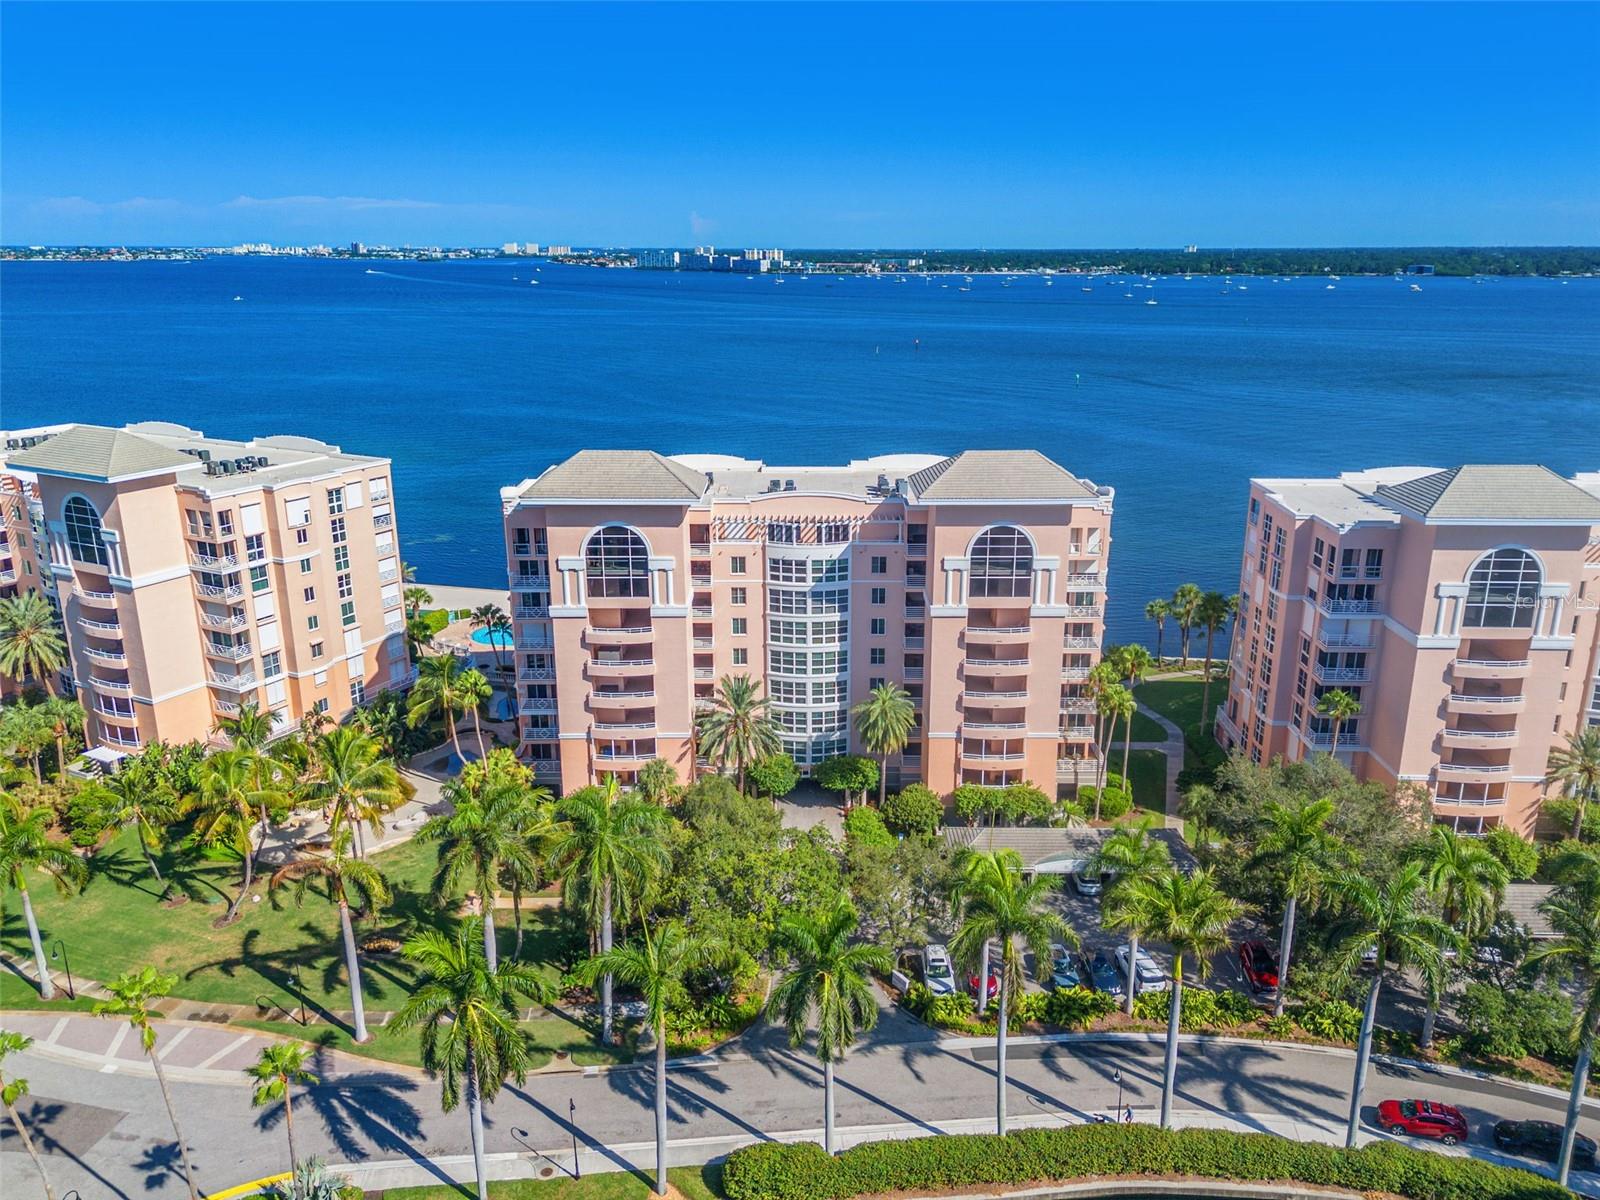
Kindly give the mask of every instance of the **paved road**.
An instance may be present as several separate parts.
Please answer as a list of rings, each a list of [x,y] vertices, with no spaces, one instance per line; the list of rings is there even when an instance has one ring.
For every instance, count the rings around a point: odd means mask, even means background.
[[[148,1067],[140,1065],[130,1036],[112,1050],[115,1026],[89,1018],[13,1013],[5,1023],[35,1035],[41,1043],[16,1064],[34,1089],[24,1109],[62,1187],[78,1187],[83,1197],[180,1197],[174,1143]],[[838,1071],[839,1124],[864,1136],[986,1127],[993,1107],[992,1045],[942,1041],[900,1013],[886,1011],[878,1027]],[[466,1118],[440,1112],[437,1085],[418,1072],[330,1054],[322,1064],[323,1082],[297,1104],[297,1145],[335,1161],[400,1160],[414,1164],[409,1174],[389,1172],[382,1182],[418,1182],[434,1173],[423,1160],[467,1152]],[[820,1074],[812,1058],[789,1049],[775,1030],[761,1028],[698,1068],[677,1071],[670,1098],[675,1160],[702,1162],[745,1138],[820,1126]],[[1298,1137],[1332,1136],[1339,1127],[1351,1074],[1350,1056],[1309,1050],[1211,1043],[1184,1047],[1178,1105],[1189,1121],[1283,1130],[1282,1117],[1305,1125]],[[573,1134],[591,1150],[590,1161],[640,1157],[622,1146],[649,1142],[652,1077],[646,1069],[539,1076],[506,1088],[487,1112],[490,1150],[523,1158],[500,1164],[502,1172],[529,1174],[566,1162]],[[203,1187],[214,1190],[281,1169],[284,1152],[279,1111],[254,1112],[238,1069],[259,1044],[232,1030],[168,1024],[160,1032],[177,1105]],[[1115,1107],[1119,1092],[1112,1073],[1121,1070],[1124,1100],[1150,1121],[1159,1100],[1160,1043],[1018,1044],[1011,1055],[1010,1111],[1027,1123],[1077,1122]],[[1422,1094],[1461,1105],[1476,1133],[1499,1116],[1561,1117],[1562,1101],[1502,1083],[1447,1077],[1417,1078],[1408,1070],[1378,1067],[1368,1097]],[[28,1162],[8,1127],[0,1151],[7,1200],[38,1195]],[[1600,1134],[1600,1105],[1592,1105],[1584,1125]],[[550,1150],[549,1160],[530,1158],[529,1149]]]

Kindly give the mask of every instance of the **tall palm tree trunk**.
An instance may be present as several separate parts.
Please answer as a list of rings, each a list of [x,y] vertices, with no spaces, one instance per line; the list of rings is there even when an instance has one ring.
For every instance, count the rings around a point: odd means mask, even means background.
[[[224,916],[223,921],[232,921],[238,914],[245,898],[248,894],[253,883],[254,866],[255,856],[250,850],[247,843],[246,851],[243,856],[244,860],[244,874],[241,889],[230,905]]]
[[[613,927],[612,904],[612,885],[608,878],[602,886],[601,943],[601,954],[608,953],[612,949]],[[610,1045],[612,1038],[613,1015],[612,1010],[613,977],[608,973],[601,978],[602,1044]]]
[[[886,794],[887,764],[888,752],[884,751],[880,756],[880,770],[878,803],[881,810],[885,802]]]
[[[479,1087],[475,1058],[469,1044],[466,1053],[465,1071],[471,1147],[473,1158],[478,1200],[489,1200],[489,1196],[484,1157],[484,1143],[481,1094]]]
[[[354,1040],[358,1043],[365,1043],[370,1037],[365,1024],[363,992],[359,961],[348,902],[341,897],[338,906],[342,937],[353,1012]]]
[[[291,1178],[296,1173],[298,1160],[294,1140],[292,1100],[290,1092],[290,1085],[286,1084],[284,1102],[285,1123],[291,1171]]]
[[[1419,1038],[1419,1049],[1426,1050],[1431,1048],[1434,1038],[1436,1025],[1442,998],[1440,989],[1429,985],[1428,1006],[1425,1012],[1422,1028]]]
[[[1171,1113],[1175,1089],[1179,1044],[1183,985],[1181,955],[1175,959],[1163,1073],[1163,1084],[1160,1114],[1160,1126],[1164,1129],[1171,1129]]]
[[[1131,723],[1134,710],[1130,710],[1124,724],[1124,748],[1122,765],[1124,785],[1131,798],[1132,794],[1131,780],[1128,773],[1131,747]]]
[[[1297,896],[1291,892],[1287,898],[1280,941],[1277,997],[1274,1004],[1274,1017],[1282,1016],[1285,1008],[1289,969],[1294,937],[1297,911]]]
[[[487,755],[481,729],[480,721],[477,708],[473,708],[471,712],[475,736],[480,753],[480,761],[486,759]]]
[[[1557,1163],[1557,1181],[1562,1187],[1567,1187],[1576,1132],[1585,1095],[1592,1058],[1594,1039],[1593,1033],[1587,1031],[1580,1042],[1574,1073],[1573,1084],[1570,1092],[1562,1141]]]
[[[1125,993],[1123,1004],[1125,1014],[1131,1016],[1133,1011],[1137,980],[1137,957],[1140,945],[1140,939],[1137,933],[1130,932],[1129,941],[1130,956],[1126,973],[1125,986]]]
[[[19,871],[17,882],[21,896],[26,923],[35,958],[36,967],[39,978],[39,991],[41,999],[50,1000],[55,997],[55,988],[49,973],[40,934],[28,889],[22,885]]]
[[[1345,1142],[1347,1148],[1355,1148],[1359,1131],[1361,1107],[1371,1057],[1374,1028],[1379,995],[1383,980],[1383,950],[1380,946],[1380,959],[1366,1004],[1358,1043]]]
[[[828,1055],[823,1062],[824,1086],[824,1151],[831,1156],[835,1153],[834,1065],[832,1057]]]
[[[56,1200],[56,1195],[41,1157],[38,1152],[29,1132],[14,1104],[7,1100],[5,1107],[24,1146],[39,1173],[44,1189],[46,1200]]]
[[[155,880],[162,885],[165,891],[165,882],[153,853],[146,838],[145,830],[137,825],[135,831],[140,844],[141,851]]]
[[[513,956],[513,960],[519,960],[522,952],[524,937],[523,921],[521,911],[521,884],[513,884],[512,891],[515,937]]]
[[[1335,717],[1332,723],[1330,751],[1330,756],[1336,756],[1339,738],[1342,722],[1341,718]]]
[[[1164,621],[1157,620],[1157,627],[1156,661],[1159,668],[1163,660],[1163,651]]]
[[[463,756],[456,726],[457,717],[454,709],[446,705],[442,705],[444,718],[455,755],[458,761],[464,764],[465,760]]]
[[[161,1062],[152,1045],[146,1052],[154,1069],[160,1090],[173,1128],[179,1151],[181,1164],[191,1200],[200,1200],[185,1142],[172,1101],[169,1088]]]
[[[30,753],[32,769],[35,779],[36,784],[43,787],[43,779],[41,767],[41,754],[36,750]]]
[[[1215,631],[1214,627],[1207,626],[1206,634],[1205,661],[1201,715],[1202,723],[1206,721],[1209,711],[1209,696],[1213,658],[1213,641]]]
[[[483,912],[483,929],[484,947],[487,966],[491,972],[497,969],[498,961],[497,937],[495,932],[493,916],[495,898],[492,892],[486,892],[481,899],[480,906]]]
[[[656,1194],[666,1196],[668,1187],[667,1115],[667,1038],[664,1012],[657,1023],[655,1057],[655,1096]]]
[[[997,1000],[996,1069],[996,1127],[998,1136],[1006,1135],[1007,1115],[1006,1111],[1007,1071],[1008,980],[1002,955],[999,990]],[[979,992],[987,992],[987,978],[980,978]]]
[[[64,771],[65,765],[65,731],[63,727],[58,726],[55,736],[55,744],[57,752],[56,772],[59,780]]]

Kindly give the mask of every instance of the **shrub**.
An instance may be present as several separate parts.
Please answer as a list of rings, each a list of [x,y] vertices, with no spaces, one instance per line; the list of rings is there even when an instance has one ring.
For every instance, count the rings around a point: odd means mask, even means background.
[[[79,847],[94,846],[107,828],[107,807],[100,789],[87,787],[79,790],[66,803],[65,821],[72,844]]]
[[[1496,826],[1483,835],[1482,844],[1505,865],[1512,879],[1520,881],[1532,879],[1539,867],[1539,852],[1534,844],[1507,826]]]
[[[1573,1005],[1569,998],[1554,988],[1537,989],[1520,987],[1507,991],[1489,983],[1473,982],[1464,988],[1458,1007],[1458,1015],[1465,1029],[1462,1045],[1472,1053],[1510,1058],[1533,1055],[1558,1061],[1566,1060],[1570,1053],[1569,1036],[1573,1022]]]
[[[935,1026],[965,1027],[971,1020],[975,1011],[975,1001],[971,996],[959,992],[931,997],[923,1018]]]
[[[935,792],[923,784],[913,783],[886,799],[880,810],[885,824],[893,831],[909,836],[931,836],[938,831],[944,815],[943,803]]]
[[[1180,1025],[1182,1030],[1227,1029],[1254,1020],[1259,1013],[1247,998],[1231,990],[1215,991],[1190,984],[1184,988]],[[1134,1015],[1143,1019],[1166,1022],[1170,1016],[1171,991],[1151,991],[1140,994],[1134,1001]]]
[[[857,755],[838,755],[826,759],[818,765],[815,775],[816,780],[824,789],[842,792],[847,800],[852,794],[860,793],[864,800],[868,791],[877,785],[879,774],[878,763],[873,759]]]
[[[851,808],[843,821],[846,841],[871,846],[894,846],[896,839],[889,831],[881,815],[876,809],[864,806]]]
[[[1569,835],[1577,812],[1577,802],[1575,798],[1563,795],[1549,797],[1543,801],[1540,811],[1541,822],[1556,835],[1565,838]],[[1590,843],[1600,841],[1600,808],[1590,804],[1586,809],[1580,832],[1579,841]]]
[[[926,1019],[933,1000],[932,994],[926,985],[920,982],[911,982],[902,996],[902,1004],[911,1014],[921,1019]]]
[[[1053,807],[1052,798],[1038,788],[1028,784],[1019,783],[1005,787],[1001,793],[999,807],[1003,815],[1013,823],[1042,822],[1048,817]]]
[[[1359,1038],[1363,1012],[1354,1006],[1338,998],[1328,998],[1316,1002],[1300,1010],[1296,1015],[1297,1022],[1309,1035],[1334,1041],[1354,1042]]]
[[[1049,996],[1042,992],[1025,992],[1009,1000],[1008,1027],[1012,1028],[1031,1023],[1040,1023],[1045,1020]]]
[[[1264,1023],[1264,1027],[1269,1036],[1278,1040],[1288,1040],[1294,1035],[1295,1025],[1293,1018],[1287,1014],[1270,1016]]]
[[[1100,794],[1100,815],[1103,820],[1116,820],[1126,815],[1133,808],[1133,799],[1130,792],[1122,789],[1108,788]]]
[[[1118,1004],[1116,999],[1108,994],[1079,987],[1056,990],[1048,996],[1045,1005],[1045,1019],[1048,1023],[1067,1029],[1085,1029],[1095,1020],[1116,1011]]]
[[[863,1143],[831,1158],[816,1144],[761,1143],[736,1150],[727,1160],[721,1181],[730,1200],[840,1200],[864,1194],[992,1189],[1085,1177],[1180,1176],[1270,1181],[1288,1180],[1367,1193],[1383,1192],[1423,1200],[1558,1200],[1571,1195],[1547,1178],[1473,1159],[1447,1157],[1387,1142],[1352,1151],[1261,1134],[1197,1128],[1168,1131],[1149,1125],[1088,1124],[1065,1128],[1017,1130],[1003,1138],[992,1135],[955,1135]]]
[[[757,793],[777,798],[787,795],[798,783],[800,776],[799,770],[791,756],[785,753],[780,753],[757,760],[748,765],[746,772],[747,780]]]
[[[992,818],[997,806],[998,791],[975,784],[963,784],[955,789],[952,798],[957,815],[970,826],[978,824],[980,816],[988,815]]]

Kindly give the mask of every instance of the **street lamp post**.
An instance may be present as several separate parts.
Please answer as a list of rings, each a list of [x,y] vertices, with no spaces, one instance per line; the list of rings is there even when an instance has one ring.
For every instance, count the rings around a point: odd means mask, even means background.
[[[76,1000],[75,988],[65,945],[63,939],[57,938],[53,944],[51,958],[53,962],[59,957],[63,964],[67,978],[67,987],[69,999]]]
[[[579,1157],[575,1118],[575,1099],[569,1097],[569,1127],[571,1132],[574,1158],[573,1174],[575,1179],[581,1178],[581,1164]]]
[[[298,964],[291,967],[291,977],[299,1002],[300,1013],[299,1022],[303,1028],[309,1023],[306,1008],[306,998]]]
[[[1115,1119],[1120,1122],[1123,1110],[1123,1081],[1120,1069],[1114,1070],[1113,1077],[1118,1087],[1118,1098],[1115,1113]]]

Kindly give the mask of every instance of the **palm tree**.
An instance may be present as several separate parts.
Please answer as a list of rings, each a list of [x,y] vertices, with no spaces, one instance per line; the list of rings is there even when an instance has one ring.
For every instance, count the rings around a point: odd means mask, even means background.
[[[690,932],[681,920],[672,920],[659,927],[652,938],[648,923],[643,929],[640,943],[617,947],[588,959],[578,970],[577,977],[590,986],[607,975],[639,990],[645,1005],[647,1021],[655,1036],[655,1080],[656,1194],[668,1194],[667,1118],[667,1019],[670,1011],[687,999],[685,979],[689,973],[727,961],[731,954],[724,943]]]
[[[1191,634],[1197,623],[1197,610],[1204,593],[1195,583],[1183,583],[1176,589],[1170,603],[1171,614],[1179,628],[1181,643],[1181,668],[1187,670],[1189,663]]]
[[[585,912],[592,940],[602,955],[612,949],[614,914],[635,907],[669,866],[669,857],[660,835],[665,823],[665,810],[639,796],[623,793],[614,775],[608,775],[601,786],[581,789],[563,798],[556,807],[560,824],[553,833],[550,856],[551,868],[561,876],[563,905]],[[609,1043],[612,1035],[612,978],[601,976],[602,1040]]]
[[[886,796],[887,758],[904,747],[916,725],[916,711],[910,693],[895,682],[888,681],[872,689],[867,700],[855,706],[852,710],[863,747],[880,757],[879,786],[879,804],[881,808]]]
[[[1212,721],[1209,705],[1209,696],[1213,658],[1214,635],[1228,623],[1231,615],[1228,598],[1219,592],[1209,591],[1203,594],[1195,609],[1195,615],[1198,625],[1205,631],[1205,663],[1201,713],[1203,722]]]
[[[1546,787],[1558,783],[1576,802],[1570,836],[1575,839],[1581,836],[1588,804],[1600,801],[1600,726],[1590,725],[1567,734],[1565,745],[1551,750],[1543,783]]]
[[[431,645],[434,639],[434,632],[426,618],[414,615],[405,618],[404,635],[407,641],[410,658],[414,661],[422,661],[422,650]]]
[[[1024,877],[1021,857],[1012,849],[969,852],[962,858],[952,900],[960,925],[951,943],[952,952],[964,968],[977,968],[986,957],[988,944],[995,942],[999,947],[996,1048],[996,1118],[998,1135],[1006,1134],[1006,1043],[1010,998],[1022,988],[1024,963],[1019,941],[1040,962],[1048,961],[1053,942],[1078,945],[1077,933],[1046,903],[1051,884],[1047,876]],[[987,993],[987,979],[979,977],[979,995]]]
[[[831,908],[816,918],[790,914],[779,923],[778,942],[791,956],[792,965],[772,989],[765,1008],[769,1018],[784,1022],[792,1047],[801,1046],[813,1021],[817,1030],[815,1051],[824,1071],[824,1148],[829,1155],[834,1154],[834,1068],[860,1033],[871,1030],[879,1014],[870,978],[871,972],[886,973],[893,967],[892,955],[881,947],[863,943],[851,944],[860,922],[846,895],[839,894]]]
[[[529,1064],[528,1040],[518,1025],[518,995],[546,1004],[552,999],[550,987],[532,966],[508,960],[491,969],[484,956],[482,932],[476,919],[463,923],[452,938],[437,930],[425,930],[407,941],[401,953],[419,969],[419,984],[390,1022],[393,1029],[419,1028],[422,1066],[441,1079],[443,1110],[453,1111],[465,1095],[479,1200],[489,1200],[484,1160],[483,1105],[492,1101],[508,1077],[523,1081]]]
[[[54,724],[47,716],[42,705],[31,706],[24,703],[17,703],[0,710],[0,743],[30,758],[35,783],[42,786],[44,781],[41,765],[41,755],[54,738]]]
[[[458,761],[465,763],[455,724],[470,704],[463,692],[463,672],[457,659],[449,653],[423,658],[418,667],[418,680],[410,692],[408,706],[408,722],[413,728],[437,714],[442,716]]]
[[[493,688],[487,677],[479,670],[473,668],[460,672],[457,683],[463,707],[470,714],[481,759],[487,756],[480,721],[481,710],[493,695]]]
[[[699,715],[696,722],[699,738],[699,753],[718,759],[724,770],[731,759],[736,769],[738,790],[743,793],[747,763],[782,751],[781,739],[768,710],[770,699],[758,696],[761,684],[747,675],[723,676],[718,684],[712,707]]]
[[[1304,903],[1314,910],[1323,900],[1326,884],[1341,867],[1345,847],[1327,827],[1336,809],[1329,797],[1290,804],[1271,800],[1263,810],[1267,827],[1248,865],[1249,870],[1266,872],[1280,881],[1284,898],[1284,911],[1280,938],[1278,988],[1273,1015],[1283,1015],[1299,904]]]
[[[1096,699],[1097,711],[1106,717],[1108,722],[1106,746],[1102,749],[1101,789],[1105,786],[1107,760],[1115,739],[1115,730],[1119,719],[1125,726],[1123,765],[1123,777],[1126,784],[1130,748],[1132,716],[1138,707],[1132,691],[1120,683],[1113,683],[1103,690]],[[1097,796],[1094,819],[1099,819],[1099,800]]]
[[[326,882],[329,900],[337,907],[353,1011],[354,1041],[364,1044],[370,1037],[365,1024],[362,979],[350,908],[350,899],[354,894],[364,910],[371,912],[386,906],[391,901],[391,891],[382,871],[369,863],[351,855],[351,833],[349,829],[335,830],[328,856],[301,860],[282,867],[269,878],[269,893],[287,884],[294,884],[296,905],[302,904],[309,880],[320,877]]]
[[[1111,707],[1105,697],[1108,690],[1119,685],[1120,673],[1115,663],[1105,657],[1090,669],[1086,684],[1089,696],[1095,703],[1096,724],[1095,729],[1095,743],[1100,756],[1099,768],[1096,774],[1096,786],[1103,786],[1106,767],[1106,755],[1110,740],[1107,728]]]
[[[1342,689],[1334,688],[1324,693],[1318,698],[1315,709],[1317,714],[1329,719],[1332,724],[1332,735],[1329,754],[1337,755],[1339,736],[1344,724],[1361,713],[1363,707],[1352,694]]]
[[[177,982],[177,976],[159,973],[153,966],[145,966],[138,971],[124,974],[105,986],[110,998],[95,1004],[92,1011],[95,1016],[125,1017],[137,1032],[141,1045],[153,1067],[177,1142],[183,1172],[191,1200],[200,1200],[182,1131],[178,1121],[160,1057],[155,1050],[157,1034],[152,1024],[152,1003],[168,995]]]
[[[54,610],[37,592],[25,592],[15,597],[0,599],[0,672],[20,682],[32,677],[38,678],[50,696],[56,695],[53,677],[67,661],[67,651]]]
[[[37,870],[45,872],[64,896],[88,883],[88,867],[67,842],[51,836],[49,830],[54,813],[47,807],[26,808],[19,798],[0,792],[0,878],[19,893],[38,972],[40,997],[45,1000],[54,999],[55,989],[48,970],[42,942],[27,883],[27,871]]]
[[[1557,875],[1562,881],[1540,907],[1560,937],[1528,958],[1531,965],[1551,958],[1573,964],[1583,981],[1574,1032],[1577,1051],[1561,1149],[1557,1161],[1557,1180],[1563,1187],[1568,1185],[1572,1151],[1590,1070],[1596,1036],[1600,1033],[1600,859],[1590,857],[1582,873],[1562,873]]]
[[[422,605],[433,603],[434,597],[425,587],[417,586],[412,586],[404,589],[403,596],[404,601],[408,608],[410,617],[415,618],[420,616]]]
[[[466,888],[476,892],[483,917],[484,953],[490,971],[499,964],[493,913],[504,873],[526,879],[538,875],[539,863],[535,852],[532,826],[538,821],[530,791],[514,781],[494,783],[478,794],[454,787],[449,796],[454,811],[431,818],[417,833],[417,840],[440,842],[439,858],[432,885],[435,897],[443,901]]]
[[[1506,866],[1478,839],[1459,835],[1445,826],[1435,825],[1430,836],[1419,849],[1418,855],[1424,866],[1427,886],[1440,906],[1442,919],[1453,932],[1469,943],[1492,925],[1499,912],[1509,878]],[[1420,1042],[1422,1050],[1431,1047],[1441,999],[1440,990],[1431,990]]]
[[[29,1084],[25,1078],[14,1077],[8,1080],[0,1072],[0,1097],[25,1149],[39,1173],[47,1200],[57,1199],[43,1161],[16,1106],[18,1100],[29,1093]],[[14,1031],[0,1030],[0,1064],[12,1053],[25,1051],[33,1042],[32,1038]]]
[[[271,710],[262,710],[254,697],[241,702],[236,715],[220,717],[215,726],[216,731],[227,736],[232,746],[238,749],[261,750],[270,739],[274,725],[282,719],[279,713]]]
[[[224,915],[223,924],[234,919],[252,885],[257,849],[252,843],[252,832],[259,820],[262,826],[262,841],[266,833],[266,811],[284,806],[285,798],[274,777],[262,778],[263,755],[251,750],[229,749],[212,754],[199,765],[199,794],[185,801],[184,809],[198,813],[195,830],[202,843],[229,845],[239,853],[243,861],[243,885]]]
[[[1148,602],[1143,610],[1145,618],[1155,623],[1157,631],[1157,639],[1155,657],[1158,666],[1163,662],[1162,652],[1165,622],[1172,614],[1172,606],[1168,600],[1158,598]]]
[[[1437,988],[1444,969],[1444,948],[1459,943],[1453,931],[1429,910],[1428,884],[1422,863],[1413,861],[1402,866],[1380,884],[1353,872],[1344,872],[1333,881],[1333,890],[1346,911],[1340,923],[1336,954],[1337,970],[1348,979],[1368,960],[1374,968],[1360,1030],[1346,1135],[1346,1147],[1354,1148],[1359,1130],[1361,1104],[1370,1060],[1379,997],[1390,963],[1399,968],[1416,967],[1431,990]]]
[[[132,831],[155,881],[162,886],[164,896],[167,886],[154,856],[154,850],[162,845],[166,829],[178,818],[180,805],[164,778],[140,760],[126,760],[117,772],[91,785],[98,800],[107,825]]]
[[[672,791],[679,781],[676,770],[670,762],[661,758],[653,758],[644,764],[636,773],[635,786],[644,797],[654,803],[663,804],[669,800]]]
[[[243,1071],[256,1083],[252,1092],[252,1107],[263,1107],[282,1101],[289,1152],[291,1177],[297,1170],[298,1164],[294,1144],[292,1098],[292,1087],[297,1086],[314,1086],[319,1080],[305,1067],[311,1048],[305,1044],[285,1041],[271,1044],[262,1049],[257,1062]]]
[[[1091,861],[1091,869],[1112,877],[1103,905],[1102,921],[1106,928],[1126,932],[1129,937],[1129,953],[1124,1008],[1126,1013],[1132,1014],[1136,988],[1136,961],[1144,925],[1137,903],[1123,903],[1122,896],[1130,894],[1134,881],[1152,877],[1167,869],[1172,861],[1165,843],[1150,836],[1156,820],[1148,816],[1135,825],[1120,827],[1104,839]]]
[[[472,611],[471,620],[473,628],[482,628],[490,634],[489,645],[497,669],[502,669],[502,649],[501,640],[497,635],[510,628],[510,623],[504,610],[497,604],[487,603]]]
[[[66,739],[73,734],[82,734],[86,718],[83,706],[74,699],[53,696],[40,706],[43,719],[49,722],[56,749],[56,770],[58,779],[66,769]]]
[[[365,849],[360,831],[363,824],[376,834],[382,831],[382,817],[402,804],[404,795],[397,770],[375,738],[353,725],[337,727],[314,738],[309,744],[309,777],[305,790],[307,797],[319,801],[327,811],[331,833],[347,825],[354,831],[356,854],[363,855]]]

